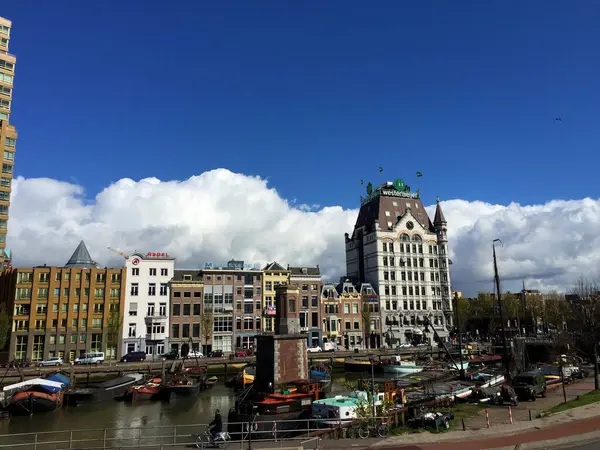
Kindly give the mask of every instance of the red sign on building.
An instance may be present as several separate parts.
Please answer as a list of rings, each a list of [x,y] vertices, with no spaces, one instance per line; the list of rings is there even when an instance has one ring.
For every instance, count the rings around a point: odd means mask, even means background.
[[[160,252],[148,252],[146,256],[149,257],[168,257],[168,253]]]

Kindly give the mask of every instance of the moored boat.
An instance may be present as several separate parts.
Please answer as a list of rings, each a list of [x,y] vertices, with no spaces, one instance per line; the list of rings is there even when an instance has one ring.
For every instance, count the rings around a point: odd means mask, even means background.
[[[160,399],[164,393],[166,387],[162,378],[157,377],[150,380],[146,383],[139,385],[130,386],[128,389],[124,399],[131,401],[140,402],[138,401],[156,400]]]
[[[7,408],[11,415],[28,415],[44,413],[53,411],[62,405],[64,389],[70,384],[69,378],[59,373],[56,373],[46,378],[29,380],[4,387],[4,392],[12,392],[19,391],[12,395],[10,402]]]
[[[367,360],[361,360],[347,359],[344,363],[344,368],[346,372],[363,372],[371,370],[371,362]],[[374,362],[375,366],[379,364],[379,362]]]
[[[423,366],[419,366],[413,361],[409,361],[401,360],[400,356],[392,356],[392,357],[389,363],[384,363],[381,365],[384,373],[411,374],[417,373],[423,371],[424,367]]]
[[[71,389],[65,392],[65,404],[70,405],[76,405],[84,403],[96,403],[104,401],[112,400],[124,397],[127,392],[129,387],[140,382],[143,378],[143,374],[136,373],[99,383],[93,384],[85,388],[79,388]]]
[[[310,383],[306,380],[300,380],[287,386],[279,393],[264,394],[256,393],[252,396],[248,395],[249,391],[245,392],[236,403],[236,407],[231,409],[228,416],[228,431],[234,440],[242,438],[242,423],[253,422],[252,439],[259,439],[272,438],[275,434],[277,439],[290,437],[296,434],[298,429],[306,429],[306,423],[301,419],[310,419],[312,402],[320,397],[319,383]]]
[[[168,397],[172,394],[179,396],[193,396],[199,394],[201,382],[191,378],[185,377],[177,377],[172,379],[167,383],[165,388],[166,396]]]

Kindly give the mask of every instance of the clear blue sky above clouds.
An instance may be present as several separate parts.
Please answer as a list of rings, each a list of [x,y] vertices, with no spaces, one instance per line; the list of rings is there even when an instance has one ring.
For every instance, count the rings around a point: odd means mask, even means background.
[[[12,121],[20,131],[16,173],[28,177],[48,177],[83,183],[90,197],[120,177],[181,179],[218,167],[267,177],[283,196],[303,203],[357,207],[362,189],[360,179],[377,182],[400,177],[421,188],[425,203],[430,204],[436,196],[504,203],[515,201],[528,204],[552,199],[597,196],[600,140],[600,60],[598,56],[600,3],[593,1],[417,1],[325,1],[321,2],[243,1],[213,2],[206,1],[108,0],[100,2],[73,0],[3,0],[0,14],[13,21],[11,52],[18,56]],[[414,176],[416,171],[425,173],[417,184]],[[378,165],[384,167],[385,178],[377,171]]]

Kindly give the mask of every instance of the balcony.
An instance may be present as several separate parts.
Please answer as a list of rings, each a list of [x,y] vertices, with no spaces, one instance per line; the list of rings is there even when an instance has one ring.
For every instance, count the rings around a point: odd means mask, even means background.
[[[150,334],[146,334],[145,336],[145,340],[148,341],[161,341],[165,339],[166,339],[167,333],[152,333]]]
[[[169,319],[166,315],[166,313],[162,315],[156,312],[152,315],[146,315],[144,319],[146,323],[161,322],[165,322]]]

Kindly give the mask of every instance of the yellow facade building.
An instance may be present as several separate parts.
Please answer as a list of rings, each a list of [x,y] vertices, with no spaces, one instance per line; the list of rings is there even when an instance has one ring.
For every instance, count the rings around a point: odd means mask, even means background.
[[[263,269],[263,281],[262,314],[263,320],[262,329],[266,332],[273,332],[274,330],[275,304],[276,286],[286,284],[289,282],[290,271],[285,268],[275,261],[266,265]]]

